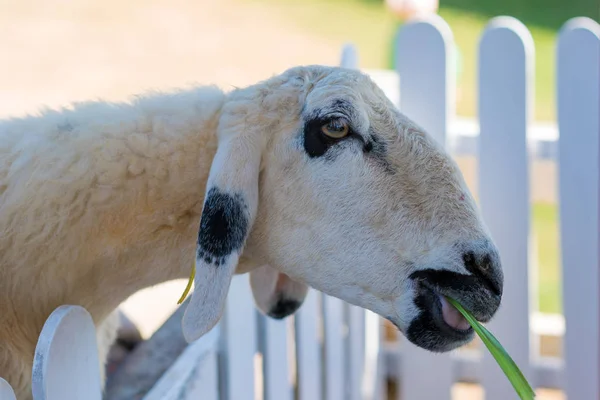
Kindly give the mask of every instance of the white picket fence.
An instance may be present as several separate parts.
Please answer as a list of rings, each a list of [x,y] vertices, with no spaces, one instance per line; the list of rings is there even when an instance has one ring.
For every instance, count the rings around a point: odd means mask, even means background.
[[[535,386],[564,389],[569,399],[600,399],[599,261],[598,256],[598,189],[600,118],[600,26],[590,19],[579,18],[568,21],[560,31],[557,44],[558,148],[560,223],[563,275],[563,292],[566,329],[564,336],[564,360],[542,359],[538,353],[538,338],[533,334],[531,317],[535,309],[537,264],[531,247],[529,159],[536,150],[530,134],[533,120],[534,44],[528,29],[515,18],[499,17],[490,21],[479,41],[478,76],[479,131],[477,148],[479,199],[484,218],[501,252],[505,274],[505,289],[502,308],[489,326]],[[455,116],[454,85],[454,48],[451,30],[440,17],[424,21],[416,21],[404,26],[399,32],[396,51],[399,68],[399,108],[448,146],[455,138],[446,136]],[[450,385],[458,379],[481,382],[487,399],[515,399],[515,393],[489,354],[485,351],[479,360],[470,359],[466,354],[427,355],[410,344],[404,344],[400,372],[402,398],[449,399]],[[436,375],[435,384],[430,381]]]
[[[477,143],[480,208],[502,255],[506,282],[502,307],[489,326],[535,387],[562,389],[570,400],[600,399],[600,261],[599,257],[600,125],[600,25],[588,18],[576,18],[567,22],[559,33],[556,50],[557,74],[559,197],[565,331],[563,360],[539,357],[534,325],[536,264],[531,245],[529,179],[533,101],[534,44],[528,29],[513,17],[500,17],[490,20],[479,42],[479,117]],[[202,339],[191,344],[143,399],[288,400],[386,399],[384,379],[398,380],[401,399],[451,399],[451,388],[456,381],[480,382],[488,400],[517,398],[512,388],[488,352],[458,350],[448,354],[430,354],[404,340],[390,348],[382,339],[382,319],[374,314],[312,290],[297,315],[280,322],[263,317],[255,309],[246,276],[234,277],[226,310],[220,324]],[[397,49],[399,87],[389,87],[385,75],[373,75],[399,108],[451,149],[455,139],[449,135],[455,116],[454,47],[451,29],[439,16],[407,23],[398,32]],[[39,339],[33,371],[34,400],[101,399],[93,322],[85,310],[76,306],[62,306],[50,316]],[[343,50],[342,66],[358,68],[357,50],[350,45]],[[0,400],[15,399],[8,384],[0,379]]]

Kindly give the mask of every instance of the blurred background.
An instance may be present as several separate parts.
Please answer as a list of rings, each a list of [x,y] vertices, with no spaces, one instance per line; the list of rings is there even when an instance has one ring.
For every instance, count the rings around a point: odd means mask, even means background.
[[[388,70],[395,68],[392,52],[395,32],[410,11],[402,1],[368,0],[79,0],[0,0],[0,117],[34,112],[42,106],[57,107],[75,101],[91,99],[122,100],[139,92],[214,83],[225,89],[251,84],[298,64],[339,64],[341,47],[350,41],[359,49],[361,69]],[[555,130],[555,41],[558,30],[570,18],[583,15],[600,22],[600,1],[595,0],[440,0],[436,2],[421,1],[421,7],[429,8],[443,17],[452,29],[457,48],[457,115],[467,121],[477,115],[477,48],[480,35],[490,18],[500,15],[510,15],[526,23],[535,41],[535,122]],[[535,159],[531,165],[532,226],[539,267],[538,311],[550,314],[561,314],[560,255],[557,214],[556,166],[554,159]],[[140,292],[126,306],[145,337],[149,336],[171,312],[185,282],[174,282],[156,288],[158,296],[144,297]],[[477,176],[475,157],[460,155],[457,159],[471,188],[475,191]],[[559,343],[548,338],[545,352],[560,353]],[[150,309],[153,317],[144,322]]]

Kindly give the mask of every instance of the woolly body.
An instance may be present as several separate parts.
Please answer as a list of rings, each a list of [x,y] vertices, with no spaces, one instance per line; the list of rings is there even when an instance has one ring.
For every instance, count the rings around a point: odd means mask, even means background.
[[[503,279],[499,256],[456,164],[430,136],[394,108],[382,92],[364,73],[338,68],[311,66],[294,68],[255,85],[225,93],[212,86],[165,94],[153,92],[125,104],[85,103],[66,109],[0,122],[0,373],[16,390],[19,399],[29,399],[30,371],[36,342],[45,319],[60,304],[84,305],[98,326],[99,348],[102,361],[114,336],[116,307],[137,290],[175,278],[188,278],[194,257],[196,261],[195,287],[183,321],[184,336],[193,341],[218,323],[232,274],[249,272],[257,307],[277,319],[293,313],[302,303],[308,286],[373,311],[392,321],[412,342],[431,351],[449,351],[471,340],[474,332],[458,330],[442,311],[439,295],[455,297],[480,321],[490,320],[500,304]],[[347,126],[346,135],[334,139],[332,130]]]
[[[23,391],[29,378],[35,345],[43,324],[50,313],[61,304],[81,304],[91,313],[96,324],[102,323],[121,302],[140,289],[172,279],[188,277],[195,254],[195,247],[206,182],[217,143],[215,129],[225,96],[219,89],[209,87],[171,94],[153,94],[128,104],[86,103],[62,111],[44,111],[41,115],[1,122],[0,128],[0,374],[16,388],[18,399],[27,398]],[[105,355],[114,335],[101,329],[100,351]]]

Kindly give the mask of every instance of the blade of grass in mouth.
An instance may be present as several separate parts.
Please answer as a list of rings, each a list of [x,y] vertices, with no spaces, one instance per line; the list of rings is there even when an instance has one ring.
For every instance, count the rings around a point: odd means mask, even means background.
[[[497,362],[505,374],[520,398],[524,400],[530,400],[535,398],[535,393],[522,373],[516,364],[508,354],[497,339],[482,325],[466,310],[456,301],[453,299],[446,297],[449,302],[461,313],[473,328]]]

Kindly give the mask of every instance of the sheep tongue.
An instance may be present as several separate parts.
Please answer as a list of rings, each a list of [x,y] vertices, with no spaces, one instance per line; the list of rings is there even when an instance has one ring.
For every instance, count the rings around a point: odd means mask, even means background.
[[[446,300],[444,296],[439,296],[441,301],[442,307],[442,313],[444,321],[450,326],[455,329],[460,330],[465,330],[469,329],[470,325],[460,312]]]

